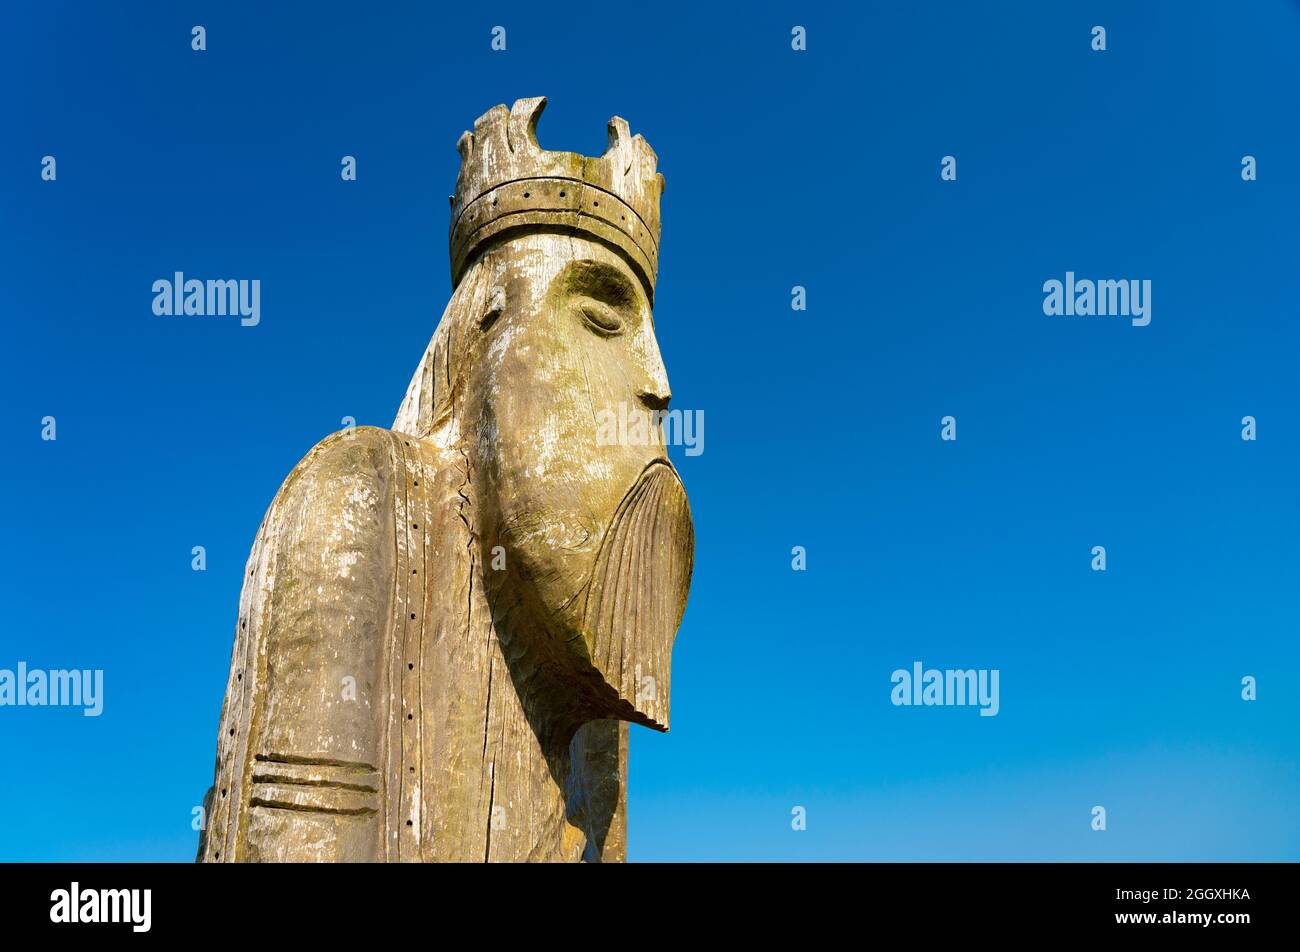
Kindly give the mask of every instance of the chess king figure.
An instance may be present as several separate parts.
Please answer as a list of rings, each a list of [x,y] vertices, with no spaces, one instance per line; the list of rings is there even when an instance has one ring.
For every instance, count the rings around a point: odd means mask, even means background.
[[[317,444],[287,477],[266,514],[248,560],[199,854],[200,861],[622,861],[625,857],[628,723],[668,729],[671,654],[693,571],[693,527],[684,488],[662,445],[601,445],[596,418],[623,405],[648,414],[665,409],[671,396],[652,321],[663,184],[654,151],[617,116],[609,122],[609,148],[598,158],[540,149],[535,129],[546,100],[537,97],[490,109],[458,142],[461,165],[451,209],[452,295],[390,429],[359,427],[333,434]]]

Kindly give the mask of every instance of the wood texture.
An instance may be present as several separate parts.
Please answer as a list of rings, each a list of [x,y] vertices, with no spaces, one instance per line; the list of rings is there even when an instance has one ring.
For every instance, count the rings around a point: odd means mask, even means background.
[[[285,480],[264,519],[249,557],[199,854],[200,861],[618,861],[626,858],[627,723],[668,728],[671,652],[692,575],[693,529],[684,489],[657,435],[645,445],[601,441],[596,421],[603,410],[661,411],[671,399],[651,316],[662,183],[645,140],[628,138],[623,120],[611,120],[611,150],[597,160],[538,150],[534,130],[542,99],[487,112],[460,146],[465,164],[453,203],[455,290],[390,429],[363,427],[335,433],[314,447]],[[582,178],[579,194],[618,196],[603,213],[556,219],[551,208],[520,205],[531,174],[555,176],[557,171]],[[496,192],[519,198],[496,205],[509,227],[456,228],[467,206],[489,209]],[[612,214],[631,214],[637,225],[611,239]]]

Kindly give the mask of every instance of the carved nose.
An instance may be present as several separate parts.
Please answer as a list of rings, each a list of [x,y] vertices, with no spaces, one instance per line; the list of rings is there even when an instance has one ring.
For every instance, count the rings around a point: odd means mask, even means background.
[[[667,378],[666,372],[656,350],[654,357],[654,367],[652,371],[639,389],[638,397],[642,403],[652,410],[666,410],[672,397],[671,391]]]
[[[644,405],[653,410],[666,410],[671,400],[671,393],[666,390],[662,392],[654,391],[644,391],[639,394],[639,398]]]
[[[656,342],[651,335],[648,342],[648,353],[644,368],[645,376],[637,389],[637,396],[644,405],[653,410],[666,410],[672,395],[666,371]]]

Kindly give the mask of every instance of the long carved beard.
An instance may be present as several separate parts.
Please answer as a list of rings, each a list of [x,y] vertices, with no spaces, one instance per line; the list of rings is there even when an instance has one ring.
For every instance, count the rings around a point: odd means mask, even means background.
[[[693,565],[693,525],[685,491],[675,470],[664,462],[650,464],[622,501],[598,553],[585,607],[583,628],[592,661],[605,680],[632,709],[630,717],[625,707],[620,716],[664,731],[668,730],[672,646],[685,607]]]

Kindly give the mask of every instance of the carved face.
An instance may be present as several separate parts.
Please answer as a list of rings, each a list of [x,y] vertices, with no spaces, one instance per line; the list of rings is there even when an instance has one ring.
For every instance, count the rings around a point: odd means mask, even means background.
[[[575,686],[603,717],[620,717],[667,730],[671,649],[689,588],[694,534],[684,489],[665,453],[655,412],[665,410],[671,396],[646,293],[622,257],[593,240],[553,234],[531,234],[492,249],[479,266],[491,269],[479,347],[464,393],[478,405],[465,407],[477,435],[472,450],[484,560],[492,573],[493,546],[501,545],[505,563],[500,585],[531,621],[546,658],[572,672]]]

